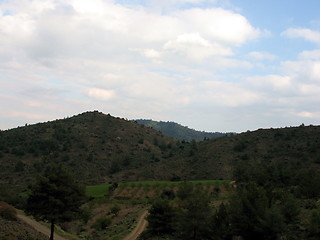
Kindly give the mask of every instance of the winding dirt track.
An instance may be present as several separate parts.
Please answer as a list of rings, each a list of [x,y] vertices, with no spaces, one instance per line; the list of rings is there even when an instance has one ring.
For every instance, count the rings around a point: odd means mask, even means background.
[[[123,240],[136,240],[140,234],[144,231],[147,226],[148,223],[145,218],[147,216],[148,212],[148,211],[145,210],[141,215],[138,220],[137,226],[136,227],[130,234],[126,236]]]
[[[49,239],[50,233],[50,229],[25,215],[19,211],[17,215],[18,218],[34,228],[36,230],[39,232],[43,233],[44,235],[48,236],[48,240]],[[57,240],[68,240],[60,236],[55,233],[54,235],[54,239]]]
[[[145,218],[149,212],[145,210],[141,215],[138,220],[137,226],[135,228],[130,234],[126,236],[123,240],[136,240],[140,234],[144,231],[148,224]],[[40,232],[49,237],[50,235],[50,229],[36,221],[23,214],[23,213],[19,211],[17,215],[18,218],[34,228],[36,230]],[[55,233],[54,235],[54,239],[57,240],[67,240],[67,239],[62,237]]]

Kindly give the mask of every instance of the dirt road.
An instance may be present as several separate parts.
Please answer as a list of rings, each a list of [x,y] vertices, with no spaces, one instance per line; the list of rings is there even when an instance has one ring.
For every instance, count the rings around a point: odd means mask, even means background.
[[[36,221],[32,219],[20,212],[18,212],[17,216],[18,218],[34,228],[36,230],[42,233],[47,236],[49,240],[50,233],[50,229],[45,226],[44,226]],[[54,235],[54,239],[57,240],[68,240],[60,236],[55,233]]]
[[[148,212],[148,211],[145,210],[141,215],[138,220],[137,226],[136,227],[130,234],[126,236],[123,240],[136,240],[140,234],[144,231],[147,226],[148,223],[145,218],[147,216]]]
[[[135,228],[130,234],[126,236],[123,240],[136,240],[140,234],[144,231],[148,224],[145,218],[147,216],[148,212],[147,210],[143,211],[138,220],[137,226]],[[38,231],[49,237],[50,235],[50,229],[34,220],[25,215],[21,212],[19,211],[17,215],[18,218],[26,223],[31,226]],[[57,240],[69,240],[60,236],[55,233],[54,235],[54,239]]]

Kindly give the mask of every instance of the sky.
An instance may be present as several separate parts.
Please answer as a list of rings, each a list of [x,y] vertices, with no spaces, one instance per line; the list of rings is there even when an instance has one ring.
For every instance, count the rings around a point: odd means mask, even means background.
[[[304,125],[320,125],[320,0],[312,0],[155,0],[0,0],[0,129],[4,130],[20,126],[69,117],[83,112],[96,110],[114,116],[129,119],[148,119],[176,122],[194,129],[203,131],[240,132],[262,128],[274,128]]]

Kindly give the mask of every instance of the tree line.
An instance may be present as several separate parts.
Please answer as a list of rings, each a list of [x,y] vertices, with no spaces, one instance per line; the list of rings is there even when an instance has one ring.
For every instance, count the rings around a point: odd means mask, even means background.
[[[149,223],[147,230],[142,235],[141,239],[150,239],[223,240],[239,239],[244,240],[271,240],[320,239],[320,177],[317,171],[308,166],[304,166],[299,163],[281,161],[276,163],[268,162],[252,165],[239,164],[235,171],[236,186],[232,198],[221,202],[213,201],[206,192],[187,183],[179,189],[175,198],[169,198],[165,195],[153,202],[147,219]]]

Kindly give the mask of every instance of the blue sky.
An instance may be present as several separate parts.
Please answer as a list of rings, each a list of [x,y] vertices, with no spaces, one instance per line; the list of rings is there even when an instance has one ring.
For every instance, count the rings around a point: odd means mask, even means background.
[[[129,119],[141,118],[177,122],[195,129],[208,131],[239,132],[261,128],[296,126],[302,124],[319,125],[320,121],[320,2],[316,0],[301,1],[295,0],[268,1],[226,0],[89,0],[0,0],[0,111],[0,129],[4,129],[71,116],[85,111],[96,110]]]

